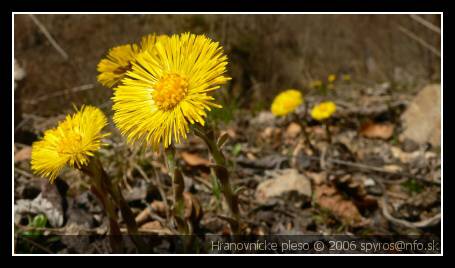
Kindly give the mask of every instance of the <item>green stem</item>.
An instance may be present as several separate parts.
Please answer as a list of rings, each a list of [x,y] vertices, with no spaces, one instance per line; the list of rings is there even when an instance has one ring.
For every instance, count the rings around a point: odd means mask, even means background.
[[[145,243],[139,236],[138,227],[131,209],[126,201],[123,196],[122,193],[117,184],[113,183],[112,182],[105,171],[100,161],[96,156],[89,163],[87,167],[83,170],[91,176],[100,190],[101,194],[105,196],[108,194],[111,196],[114,202],[113,202],[108,198],[104,198],[110,202],[106,202],[108,214],[115,215],[115,221],[118,226],[115,210],[117,208],[119,208],[127,227],[128,233],[130,237],[137,247],[141,253],[145,253],[147,248]]]
[[[171,146],[165,150],[167,168],[168,166],[169,175],[172,179],[173,199],[174,204],[173,209],[173,213],[177,228],[179,232],[185,234],[189,234],[189,230],[186,223],[185,218],[185,206],[183,194],[184,192],[184,181],[183,176],[181,170],[177,166],[175,158],[175,149]]]
[[[97,197],[101,202],[106,212],[107,217],[108,215],[110,229],[109,230],[110,235],[109,237],[111,246],[114,252],[122,252],[122,244],[123,242],[119,225],[118,224],[118,219],[117,215],[115,211],[115,205],[107,194],[107,192],[100,178],[100,173],[98,169],[94,166],[93,161],[90,161],[88,165],[80,168],[84,173],[91,177],[91,190]]]
[[[318,151],[317,150],[313,145],[309,137],[309,135],[307,131],[307,125],[308,125],[306,120],[308,111],[308,107],[309,106],[305,105],[303,120],[300,120],[297,114],[295,113],[292,114],[292,120],[296,122],[301,128],[302,132],[305,142],[309,147],[313,154],[313,155],[317,154]]]
[[[227,162],[223,154],[218,146],[214,137],[213,133],[207,133],[206,129],[196,124],[194,126],[194,130],[195,134],[203,140],[206,144],[216,164],[214,169],[216,176],[220,182],[223,194],[227,202],[230,211],[235,221],[231,225],[233,232],[237,234],[239,233],[240,227],[239,223],[240,221],[240,214],[238,201],[238,197],[234,192],[231,185],[229,177],[229,173],[227,167]]]

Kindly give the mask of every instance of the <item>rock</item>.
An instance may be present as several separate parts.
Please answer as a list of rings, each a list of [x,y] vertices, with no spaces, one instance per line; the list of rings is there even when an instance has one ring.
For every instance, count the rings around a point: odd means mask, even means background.
[[[311,198],[312,193],[310,180],[306,176],[301,174],[295,169],[282,169],[284,170],[279,170],[275,173],[273,178],[260,183],[256,190],[256,198],[258,202],[265,203],[273,198],[278,198],[282,197],[287,199],[291,198],[295,201],[299,201]]]
[[[51,226],[56,227],[61,227],[64,221],[64,217],[62,208],[59,204],[51,203],[48,199],[44,198],[42,194],[39,194],[35,199],[31,200],[26,200],[22,199],[17,201],[14,207],[15,215],[15,221],[18,225],[23,215],[29,214],[33,214],[35,215],[40,214],[44,214],[47,218]]]
[[[43,214],[47,217],[49,224],[53,227],[61,227],[64,222],[64,214],[66,203],[66,199],[61,195],[66,193],[64,187],[67,186],[65,182],[57,178],[54,184],[50,184],[44,181],[41,184],[41,192],[32,200],[23,199],[17,200],[14,206],[15,218],[15,223],[20,223],[23,217],[29,215],[34,215]]]
[[[275,116],[269,111],[261,111],[257,116],[251,119],[251,124],[264,127],[265,126],[270,126],[274,124],[275,120]]]
[[[404,129],[404,131],[400,137],[401,142],[408,138],[420,144],[429,143],[435,146],[440,146],[441,130],[441,88],[439,84],[432,84],[434,85],[429,85],[420,91],[410,104],[402,116],[402,122]]]

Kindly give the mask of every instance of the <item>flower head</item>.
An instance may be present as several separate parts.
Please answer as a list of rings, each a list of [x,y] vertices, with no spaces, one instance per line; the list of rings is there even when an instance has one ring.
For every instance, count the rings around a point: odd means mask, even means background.
[[[140,51],[139,47],[135,44],[129,44],[125,45],[119,46],[110,49],[105,59],[102,59],[99,63],[97,67],[98,72],[100,73],[97,78],[100,83],[105,86],[111,88],[118,84],[124,77],[126,72],[131,69],[131,62],[136,56]]]
[[[167,36],[163,35],[158,36],[154,34],[150,34],[143,37],[141,41],[140,46],[136,44],[130,44],[118,46],[110,49],[105,59],[102,59],[99,63],[97,67],[99,74],[97,78],[100,83],[107,87],[112,88],[119,84],[119,83],[126,75],[127,71],[131,70],[132,64],[138,54],[144,51],[149,50],[153,50],[155,44],[160,38],[164,38]]]
[[[274,100],[271,107],[271,111],[274,115],[279,116],[283,116],[288,114],[294,111],[297,107],[303,103],[303,98],[301,92],[297,90],[293,89],[289,89],[289,90],[284,91],[277,95]]]
[[[102,134],[101,131],[107,124],[107,119],[101,110],[92,106],[84,106],[73,115],[67,115],[64,121],[60,122],[56,128],[45,131],[44,136],[41,140],[33,143],[31,157],[31,166],[34,173],[48,178],[52,183],[60,172],[66,165],[78,168],[88,164],[89,159],[103,144],[100,139],[110,134]]]
[[[335,74],[330,74],[327,79],[329,83],[333,83],[336,79],[337,78]]]
[[[322,102],[319,104],[313,107],[313,109],[311,111],[311,116],[316,120],[320,121],[328,118],[332,116],[332,115],[336,110],[336,105],[335,103],[330,101],[325,101],[327,102]]]
[[[115,88],[113,100],[114,122],[130,143],[144,142],[157,150],[162,143],[165,149],[173,142],[180,143],[181,138],[186,138],[189,131],[189,125],[194,123],[205,124],[206,111],[213,107],[222,108],[213,102],[214,98],[208,94],[227,82],[230,78],[224,75],[226,71],[227,59],[220,45],[203,35],[184,34],[161,38],[155,44],[153,49],[148,49],[136,57],[131,71],[127,72],[127,76],[119,87]]]
[[[322,81],[320,80],[314,80],[310,82],[310,87],[316,89],[318,89],[322,87],[323,85]]]
[[[349,74],[344,74],[342,77],[343,81],[349,82],[350,80],[351,82],[351,75]]]

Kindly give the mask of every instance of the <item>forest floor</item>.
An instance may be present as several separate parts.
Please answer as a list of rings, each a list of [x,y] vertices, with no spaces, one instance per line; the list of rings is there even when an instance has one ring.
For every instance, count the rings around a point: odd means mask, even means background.
[[[323,124],[313,120],[305,112],[305,105],[312,105],[322,100],[323,96],[306,96],[304,105],[296,112],[301,120],[307,122],[306,130],[313,149],[305,141],[301,125],[287,117],[276,118],[267,110],[255,112],[240,109],[233,112],[233,118],[230,122],[217,124],[214,130],[219,135],[225,133],[230,137],[222,149],[230,165],[232,184],[239,193],[242,233],[250,236],[277,235],[433,235],[440,237],[441,197],[441,147],[416,143],[399,137],[403,132],[402,115],[414,98],[414,93],[392,90],[388,83],[373,86],[346,90],[354,85],[346,85],[330,98],[337,104],[337,111],[327,123],[330,129],[330,139]],[[108,221],[98,200],[88,189],[87,177],[77,171],[67,170],[52,184],[30,172],[30,144],[15,142],[15,162],[14,183],[16,248],[19,253],[105,253],[96,237],[108,233]],[[135,215],[141,232],[148,235],[172,235],[177,233],[171,221],[172,190],[167,168],[161,154],[127,145],[124,139],[112,125],[108,127],[112,133],[108,147],[100,151],[100,158],[108,174],[122,185],[123,192]],[[184,172],[185,192],[191,206],[185,211],[193,221],[195,235],[231,235],[225,202],[212,179],[210,170],[211,160],[202,140],[191,135],[187,142],[177,147],[177,159]],[[55,125],[63,116],[49,118],[24,114],[25,125],[19,130],[39,135],[46,129]],[[87,240],[67,240],[57,235],[85,235]],[[156,247],[166,251],[166,246],[161,244]]]

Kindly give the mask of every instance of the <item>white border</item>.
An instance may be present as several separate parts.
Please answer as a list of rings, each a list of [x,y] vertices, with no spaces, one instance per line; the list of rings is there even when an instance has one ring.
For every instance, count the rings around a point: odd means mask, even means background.
[[[11,212],[12,232],[11,249],[12,256],[215,256],[234,256],[238,255],[247,256],[366,256],[430,256],[434,255],[438,256],[443,255],[443,177],[443,91],[443,25],[443,12],[12,12],[12,54],[11,58],[12,70],[12,98],[11,102],[12,106],[12,135],[13,141],[11,150],[12,154],[12,208]],[[333,14],[354,15],[373,14],[377,15],[386,14],[398,15],[413,14],[427,14],[440,15],[441,21],[441,66],[440,68],[441,86],[441,153],[440,157],[441,163],[441,250],[441,254],[15,254],[14,251],[14,42],[14,18],[16,14],[37,14],[41,15],[66,14],[102,15],[106,14],[123,15],[127,14],[134,15],[144,14],[157,15],[169,14],[173,15],[196,14],[231,15],[250,15],[273,14],[315,15],[319,14],[328,15]]]

